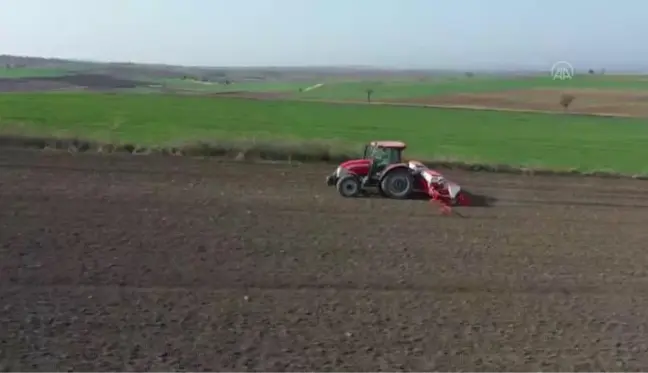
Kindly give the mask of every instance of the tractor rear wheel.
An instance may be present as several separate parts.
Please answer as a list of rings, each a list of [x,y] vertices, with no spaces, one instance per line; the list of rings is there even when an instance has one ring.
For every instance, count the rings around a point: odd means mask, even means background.
[[[361,191],[361,183],[359,179],[354,175],[347,174],[341,177],[337,182],[336,187],[339,193],[344,197],[355,197],[359,195]]]
[[[409,170],[403,168],[391,171],[386,174],[381,181],[380,188],[387,197],[397,199],[404,199],[409,197],[412,192],[414,185],[414,179]]]

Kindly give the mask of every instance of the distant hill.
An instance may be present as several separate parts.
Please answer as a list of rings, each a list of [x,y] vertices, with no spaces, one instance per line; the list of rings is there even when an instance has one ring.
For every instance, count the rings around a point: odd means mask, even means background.
[[[339,80],[373,81],[403,78],[421,80],[443,76],[509,76],[548,74],[548,71],[525,70],[521,68],[505,71],[478,69],[471,71],[440,69],[391,69],[366,66],[260,67],[216,67],[182,66],[158,64],[143,64],[124,62],[105,62],[8,55],[0,55],[0,91],[104,90],[128,90],[142,92],[203,93],[220,93],[246,89],[240,87],[268,83],[286,87],[293,85],[295,91],[303,85],[305,87],[331,79]]]
[[[244,79],[259,80],[282,80],[311,79],[319,77],[333,76],[337,77],[352,76],[360,77],[365,76],[393,76],[419,74],[429,74],[434,71],[418,70],[397,70],[366,67],[344,66],[318,67],[201,67],[153,64],[142,64],[123,62],[98,62],[24,56],[0,55],[0,68],[29,69],[51,69],[67,71],[71,73],[83,73],[105,74],[127,78],[139,77],[143,76],[161,78],[184,78],[188,77],[198,80],[217,80],[221,79],[240,80]]]
[[[357,66],[311,67],[199,67],[156,64],[142,64],[123,62],[99,62],[25,56],[0,55],[0,91],[100,90],[137,89],[144,91],[180,92],[201,90],[206,88],[218,90],[222,87],[237,83],[264,82],[308,82],[309,84],[329,78],[352,79],[376,79],[404,77],[422,77],[434,75],[457,74],[456,72],[421,70],[396,70]]]

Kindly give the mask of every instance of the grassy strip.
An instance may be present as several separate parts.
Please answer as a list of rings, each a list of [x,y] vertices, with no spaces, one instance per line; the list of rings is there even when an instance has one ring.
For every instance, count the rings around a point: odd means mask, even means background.
[[[469,105],[435,104],[414,103],[381,101],[364,102],[360,101],[353,101],[313,99],[304,99],[301,101],[310,102],[314,102],[327,103],[339,105],[359,105],[386,106],[403,107],[426,108],[457,110],[466,110],[489,111],[517,113],[541,114],[548,115],[557,115],[561,116],[572,115],[582,117],[596,117],[619,118],[636,118],[636,115],[616,113],[599,113],[583,112],[576,110],[563,111],[553,110],[524,109],[489,106]]]
[[[7,68],[3,66],[0,69],[0,79],[9,79],[28,78],[51,77],[55,77],[62,76],[70,74],[70,72],[65,70],[59,69],[33,68]]]
[[[64,150],[74,153],[92,152],[103,153],[125,153],[149,155],[151,154],[185,156],[218,157],[228,157],[243,160],[265,160],[297,162],[314,162],[337,163],[362,156],[358,151],[341,149],[335,144],[327,144],[323,142],[310,141],[300,142],[260,142],[249,140],[228,140],[220,142],[208,142],[200,141],[183,144],[167,146],[150,146],[127,143],[110,143],[71,137],[46,137],[15,135],[0,135],[0,147],[45,150]]]
[[[632,118],[609,118],[569,115],[362,105],[339,105],[310,102],[268,101],[191,96],[69,93],[51,94],[0,94],[0,133],[63,137],[79,137],[106,143],[128,143],[151,147],[161,144],[194,143],[204,139],[218,139],[218,143],[243,141],[270,144],[282,143],[299,144],[333,143],[358,145],[374,139],[403,140],[409,144],[408,157],[425,159],[445,159],[472,164],[504,164],[532,169],[576,169],[585,171],[610,170],[627,174],[648,174],[648,126],[644,120]]]
[[[221,157],[230,158],[240,161],[256,161],[260,160],[275,161],[323,163],[336,164],[351,159],[362,158],[362,153],[351,151],[340,151],[336,146],[320,142],[285,142],[281,143],[271,142],[229,141],[218,143],[198,142],[177,146],[164,147],[156,146],[150,147],[131,144],[113,144],[75,138],[37,137],[10,135],[0,135],[0,147],[45,150],[63,150],[73,153],[93,152],[109,154],[114,153],[126,153],[140,155],[184,156],[205,157]],[[518,167],[501,164],[485,164],[448,160],[423,160],[431,168],[484,172],[530,175],[577,176],[590,176],[606,178],[630,178],[644,180],[648,180],[648,175],[636,174],[626,174],[610,171],[586,171],[574,169],[557,170],[551,169]]]
[[[585,75],[579,75],[570,80],[562,81],[555,81],[548,73],[533,77],[512,77],[484,76],[478,75],[472,78],[462,76],[430,78],[417,81],[412,79],[392,80],[385,79],[381,80],[348,81],[328,82],[322,87],[312,91],[295,94],[295,97],[315,99],[340,100],[365,100],[367,88],[373,90],[372,96],[375,101],[391,99],[400,99],[462,93],[492,92],[523,89],[545,88],[560,89],[594,88],[599,89],[621,90],[630,89],[644,90],[648,88],[648,79],[644,76],[631,76],[597,75],[593,76]]]

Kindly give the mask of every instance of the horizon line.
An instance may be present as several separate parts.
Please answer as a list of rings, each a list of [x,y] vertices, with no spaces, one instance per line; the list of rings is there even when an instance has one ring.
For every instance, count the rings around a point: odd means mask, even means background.
[[[164,67],[198,69],[312,69],[350,69],[376,71],[418,71],[425,72],[429,71],[466,72],[545,72],[550,69],[540,68],[536,66],[485,67],[478,66],[457,68],[449,67],[415,67],[381,66],[362,64],[324,65],[311,64],[307,65],[228,65],[221,66],[215,65],[193,65],[175,64],[155,62],[143,62],[103,60],[80,58],[53,56],[38,56],[7,54],[0,54],[0,58],[35,59],[66,62],[105,65],[135,65],[155,67]],[[634,73],[644,73],[648,72],[648,67],[635,67],[633,68],[612,68],[612,71],[605,67],[605,74]],[[576,70],[589,71],[591,68],[578,68]],[[601,68],[593,70],[600,72]]]

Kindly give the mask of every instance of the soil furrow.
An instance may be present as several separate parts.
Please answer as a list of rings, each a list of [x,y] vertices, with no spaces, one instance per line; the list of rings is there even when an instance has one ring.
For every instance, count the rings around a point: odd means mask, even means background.
[[[107,156],[0,150],[0,368],[7,370],[268,370],[272,371],[459,370],[483,371],[570,370],[648,370],[648,256],[645,252],[648,235],[648,183],[636,180],[502,175],[449,171],[449,175],[471,190],[497,199],[491,207],[456,209],[465,218],[440,216],[437,208],[423,201],[342,198],[322,180],[333,167],[324,165],[264,165],[177,157]]]

